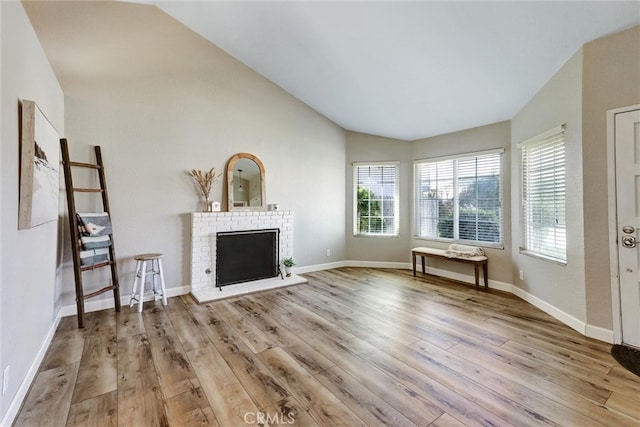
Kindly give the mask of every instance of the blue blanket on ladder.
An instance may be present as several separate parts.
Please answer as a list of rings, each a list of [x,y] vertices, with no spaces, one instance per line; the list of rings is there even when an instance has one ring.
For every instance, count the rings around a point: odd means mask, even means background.
[[[106,212],[100,213],[76,213],[76,215],[80,237],[80,242],[83,249],[80,254],[81,265],[86,266],[104,262],[109,260],[109,253],[107,248],[111,245],[111,238],[112,228],[109,216]]]
[[[79,231],[82,236],[95,237],[103,236],[112,234],[112,228],[109,216],[106,212],[100,213],[76,213]]]
[[[110,247],[111,243],[111,239],[108,235],[107,236],[91,237],[81,236],[80,242],[85,250]]]
[[[104,248],[99,249],[85,250],[80,252],[80,258],[82,266],[88,266],[97,264],[103,262],[109,261],[109,254],[108,249]]]

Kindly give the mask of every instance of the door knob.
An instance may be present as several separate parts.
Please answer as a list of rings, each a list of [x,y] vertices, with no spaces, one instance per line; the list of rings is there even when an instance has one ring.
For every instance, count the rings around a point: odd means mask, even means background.
[[[636,247],[636,241],[635,237],[631,236],[623,236],[622,239],[622,246],[628,248],[632,248]]]
[[[630,234],[634,232],[635,230],[636,229],[632,226],[627,225],[622,227],[622,231],[626,234]]]

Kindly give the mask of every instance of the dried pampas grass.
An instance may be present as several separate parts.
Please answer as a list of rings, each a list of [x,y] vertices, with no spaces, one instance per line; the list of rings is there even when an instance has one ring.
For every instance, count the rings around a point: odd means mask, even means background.
[[[221,174],[216,175],[215,168],[211,168],[209,171],[204,173],[200,170],[194,169],[188,172],[192,178],[193,178],[200,188],[206,200],[208,201],[213,184],[217,181]]]

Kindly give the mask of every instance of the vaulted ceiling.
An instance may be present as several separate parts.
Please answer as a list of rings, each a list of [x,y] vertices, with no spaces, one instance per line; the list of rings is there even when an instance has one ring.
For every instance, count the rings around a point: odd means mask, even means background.
[[[406,140],[412,140],[509,119],[513,117],[584,43],[638,24],[640,20],[640,1],[592,1],[501,1],[495,2],[373,1],[278,2],[264,1],[141,1],[162,10],[305,103],[346,129]]]

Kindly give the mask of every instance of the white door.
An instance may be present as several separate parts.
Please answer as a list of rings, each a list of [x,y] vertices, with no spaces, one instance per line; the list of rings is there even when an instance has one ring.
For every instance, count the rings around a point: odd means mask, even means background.
[[[636,110],[615,115],[616,188],[617,206],[617,220],[620,300],[622,335],[622,342],[640,348],[640,193],[640,111]]]

